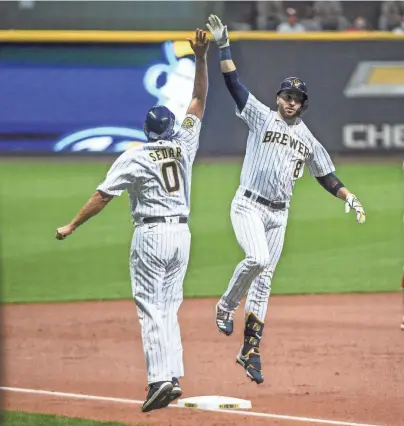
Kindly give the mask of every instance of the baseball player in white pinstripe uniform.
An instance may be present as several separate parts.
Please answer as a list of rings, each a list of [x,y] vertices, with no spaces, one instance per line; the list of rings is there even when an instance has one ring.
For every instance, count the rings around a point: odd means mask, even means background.
[[[282,252],[291,196],[296,180],[303,175],[304,166],[307,165],[310,172],[326,190],[346,202],[346,211],[354,209],[358,223],[365,222],[365,213],[360,202],[342,183],[334,174],[335,168],[326,150],[312,134],[300,118],[308,106],[307,88],[305,83],[297,77],[289,77],[282,82],[276,96],[277,110],[272,110],[254,97],[240,81],[231,55],[227,29],[216,15],[210,15],[207,25],[220,51],[220,64],[226,85],[236,104],[236,114],[248,125],[249,131],[245,158],[241,174],[240,185],[231,205],[231,218],[236,237],[246,256],[237,266],[225,292],[216,306],[216,325],[221,332],[227,335],[232,335],[234,313],[246,293],[244,341],[236,359],[245,370],[248,377],[259,385],[264,381],[259,350],[270,293],[271,280]]]
[[[92,197],[69,224],[57,229],[56,239],[64,239],[87,220],[98,213],[116,196],[128,191],[135,230],[132,240],[130,258],[130,271],[133,295],[136,305],[141,328],[143,345],[147,369],[149,391],[142,407],[143,412],[165,407],[182,393],[178,379],[184,375],[182,346],[177,313],[183,299],[183,282],[188,263],[191,237],[188,225],[192,165],[198,148],[201,123],[205,107],[208,86],[207,75],[207,54],[209,43],[206,33],[198,29],[194,40],[189,40],[196,57],[196,69],[192,99],[180,130],[174,135],[175,115],[164,106],[154,107],[148,112],[145,123],[145,132],[149,141],[123,153],[114,163]]]

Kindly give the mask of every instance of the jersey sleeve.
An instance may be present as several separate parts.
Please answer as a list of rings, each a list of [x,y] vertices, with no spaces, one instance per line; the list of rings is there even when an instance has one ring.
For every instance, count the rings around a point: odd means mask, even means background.
[[[126,151],[119,157],[118,157],[109,170],[104,180],[100,183],[96,189],[112,196],[119,196],[134,183],[135,179],[137,164],[133,156],[129,156]]]
[[[192,160],[192,162],[195,157],[199,146],[199,140],[201,128],[201,120],[193,114],[187,114],[184,119],[180,128],[175,136],[179,141],[179,142],[188,152]]]
[[[335,171],[335,167],[328,153],[318,140],[313,137],[314,142],[313,145],[313,150],[306,160],[310,173],[314,177],[321,177],[326,175]]]
[[[251,132],[260,129],[264,123],[271,110],[270,108],[262,103],[253,95],[249,93],[246,105],[240,113],[239,109],[236,106],[236,115],[246,122]]]

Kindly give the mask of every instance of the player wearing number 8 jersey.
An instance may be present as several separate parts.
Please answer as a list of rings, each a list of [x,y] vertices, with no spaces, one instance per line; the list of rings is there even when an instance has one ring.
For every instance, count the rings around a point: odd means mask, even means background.
[[[205,32],[197,29],[195,41],[189,40],[196,57],[196,68],[193,94],[186,116],[179,131],[174,134],[175,117],[171,111],[162,106],[153,107],[147,114],[144,130],[149,142],[125,151],[113,164],[95,193],[70,224],[57,229],[56,238],[62,240],[88,219],[101,211],[110,200],[128,190],[131,212],[135,226],[130,255],[130,270],[133,297],[135,301],[141,328],[143,346],[146,362],[149,390],[142,408],[143,413],[165,407],[182,394],[178,379],[184,375],[181,337],[177,314],[183,299],[183,282],[189,259],[191,237],[188,224],[192,167],[198,147],[201,123],[205,108],[208,85],[206,55],[210,44]]]
[[[220,64],[226,85],[236,104],[236,114],[247,124],[249,131],[246,152],[241,174],[240,185],[232,202],[231,209],[231,218],[236,237],[245,254],[245,259],[238,264],[225,292],[216,306],[216,324],[220,332],[229,335],[233,333],[233,318],[235,310],[246,293],[244,341],[236,359],[245,370],[248,377],[258,384],[263,382],[259,347],[262,336],[270,291],[271,280],[282,252],[291,196],[296,180],[303,175],[304,166],[307,165],[310,172],[326,190],[346,202],[346,210],[354,209],[359,223],[365,222],[365,213],[360,203],[355,196],[348,191],[334,173],[335,169],[330,157],[324,148],[308,129],[301,118],[308,106],[308,95],[306,83],[296,77],[285,78],[276,92],[277,110],[273,110],[254,97],[240,81],[231,55],[227,29],[216,15],[210,15],[207,25],[220,51]]]

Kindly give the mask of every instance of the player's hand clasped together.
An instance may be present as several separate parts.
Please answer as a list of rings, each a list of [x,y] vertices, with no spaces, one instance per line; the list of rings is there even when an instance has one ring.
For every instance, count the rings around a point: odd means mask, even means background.
[[[190,195],[192,167],[197,152],[208,87],[207,70],[207,54],[209,42],[204,31],[197,29],[194,40],[188,39],[195,54],[195,76],[192,98],[179,131],[174,133],[175,116],[166,106],[155,106],[147,113],[144,128],[148,141],[130,149],[120,155],[111,167],[104,181],[98,186],[97,190],[70,224],[56,229],[56,239],[63,240],[79,226],[98,213],[116,196],[120,196],[126,189],[129,194],[131,212],[135,226],[130,253],[130,271],[133,295],[140,322],[149,388],[141,411],[145,412],[166,407],[183,393],[178,379],[184,375],[183,353],[178,316],[178,311],[183,299],[183,282],[188,264],[191,238],[188,223],[190,208]]]
[[[232,335],[234,313],[246,293],[244,342],[236,358],[238,363],[243,366],[248,377],[259,385],[264,381],[261,366],[261,356],[259,350],[270,293],[271,281],[282,251],[291,197],[295,183],[303,175],[304,165],[308,166],[310,172],[326,190],[346,203],[345,211],[355,210],[357,223],[364,224],[366,216],[361,203],[342,183],[334,173],[335,168],[328,153],[303,122],[301,117],[308,107],[308,93],[306,84],[298,77],[289,77],[282,81],[276,93],[277,110],[273,110],[255,98],[240,81],[235,65],[232,59],[227,28],[216,15],[210,15],[207,25],[219,49],[221,70],[227,87],[236,104],[236,113],[248,126],[249,132],[245,157],[241,174],[240,185],[232,202],[231,209],[231,218],[236,237],[245,254],[245,259],[238,264],[225,292],[216,306],[216,325],[221,333]]]

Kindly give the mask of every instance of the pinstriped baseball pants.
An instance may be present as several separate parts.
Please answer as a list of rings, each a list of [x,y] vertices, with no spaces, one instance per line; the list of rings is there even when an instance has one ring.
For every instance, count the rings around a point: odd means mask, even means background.
[[[130,270],[133,294],[141,327],[141,332],[149,384],[159,381],[171,381],[172,377],[180,377],[184,376],[183,359],[183,353],[178,316],[178,311],[183,299],[183,281],[186,273],[189,257],[191,237],[188,224],[175,224],[160,223],[156,224],[141,225],[136,227],[132,241],[130,259]]]
[[[233,310],[238,307],[242,298],[247,294],[245,312],[253,312],[260,320],[264,322],[267,310],[271,286],[271,281],[282,251],[288,215],[288,210],[275,210],[251,200],[243,196],[244,189],[239,188],[232,202],[231,209],[231,220],[238,243],[245,252],[245,258],[236,267],[227,289],[220,301],[220,305],[227,310]]]

